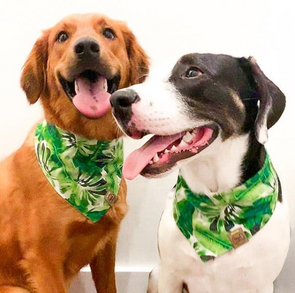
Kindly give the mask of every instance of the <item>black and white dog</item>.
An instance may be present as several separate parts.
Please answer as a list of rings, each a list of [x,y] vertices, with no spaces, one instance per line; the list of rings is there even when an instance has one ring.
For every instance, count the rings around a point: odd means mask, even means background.
[[[144,146],[133,152],[125,162],[123,172],[126,179],[132,179],[139,174],[149,177],[156,177],[177,167],[181,168],[176,188],[171,193],[161,220],[158,239],[161,264],[151,272],[148,293],[178,293],[186,290],[191,293],[273,293],[273,283],[280,272],[286,257],[289,245],[289,224],[287,203],[281,192],[280,183],[264,147],[267,140],[267,132],[279,119],[285,108],[285,97],[278,87],[265,76],[253,58],[236,58],[225,55],[201,54],[189,54],[183,56],[165,76],[151,75],[144,84],[117,91],[111,98],[114,114],[122,130],[128,135],[134,138],[140,138],[147,134],[155,134]],[[250,185],[251,192],[243,193]]]

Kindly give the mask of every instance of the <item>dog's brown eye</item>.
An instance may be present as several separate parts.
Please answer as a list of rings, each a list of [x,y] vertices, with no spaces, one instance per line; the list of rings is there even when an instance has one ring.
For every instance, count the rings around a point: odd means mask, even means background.
[[[102,33],[104,37],[108,38],[106,39],[114,40],[116,37],[115,33],[112,29],[108,28],[105,28]]]
[[[192,78],[197,77],[203,74],[203,72],[197,68],[195,67],[193,67],[186,71],[185,77],[188,78]]]
[[[64,41],[68,40],[69,36],[65,31],[61,31],[57,36],[56,40],[61,43],[66,42]]]

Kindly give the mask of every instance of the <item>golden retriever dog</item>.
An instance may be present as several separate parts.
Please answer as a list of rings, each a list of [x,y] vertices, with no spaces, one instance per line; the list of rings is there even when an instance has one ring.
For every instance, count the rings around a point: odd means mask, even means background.
[[[13,293],[21,292],[60,293],[67,292],[70,282],[86,264],[90,265],[97,292],[109,293],[116,292],[114,267],[116,244],[120,223],[127,211],[125,181],[121,180],[116,199],[109,197],[109,210],[97,221],[91,220],[76,209],[55,190],[40,167],[35,150],[36,136],[34,127],[21,147],[0,164],[0,293]],[[37,40],[24,66],[21,78],[21,85],[31,105],[40,99],[44,111],[45,121],[53,129],[58,129],[58,133],[64,133],[69,137],[95,142],[116,140],[122,135],[113,120],[110,109],[109,97],[116,89],[142,82],[148,71],[148,58],[137,42],[133,34],[124,23],[97,14],[70,15],[50,29],[44,31],[42,36]],[[90,149],[85,149],[87,155]]]

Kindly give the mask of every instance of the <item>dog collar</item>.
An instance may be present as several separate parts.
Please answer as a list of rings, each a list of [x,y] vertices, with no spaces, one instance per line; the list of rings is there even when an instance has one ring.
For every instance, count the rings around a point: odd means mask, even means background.
[[[35,132],[35,149],[40,166],[49,182],[58,194],[90,220],[97,223],[100,219],[117,200],[118,193],[122,174],[123,154],[123,142],[122,138],[117,139],[110,141],[101,141],[85,138],[66,131],[45,121],[38,125]]]
[[[268,222],[274,211],[278,198],[279,184],[277,175],[275,170],[268,155],[266,155],[265,161],[263,167],[258,173],[241,185],[233,189],[229,192],[217,194],[211,197],[191,191],[180,172],[175,190],[174,209],[174,218],[178,227],[196,251],[196,252],[204,262],[212,259],[242,245],[247,242]]]

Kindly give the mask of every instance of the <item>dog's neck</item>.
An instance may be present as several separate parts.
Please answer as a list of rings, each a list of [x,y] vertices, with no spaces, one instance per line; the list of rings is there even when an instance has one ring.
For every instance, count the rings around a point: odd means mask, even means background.
[[[111,111],[100,117],[96,119],[90,119],[80,114],[75,110],[73,114],[69,114],[66,110],[65,112],[57,113],[47,104],[50,100],[50,96],[44,96],[42,102],[45,113],[44,117],[47,122],[67,131],[83,137],[86,137],[90,139],[94,139],[100,141],[113,140],[122,136],[122,133],[116,125],[115,121],[113,119]],[[101,127],[103,125],[106,127]]]
[[[213,145],[205,150],[181,168],[182,175],[190,188],[194,192],[204,194],[211,196],[217,193],[226,192],[253,176],[263,164],[263,160],[257,158],[257,153],[260,156],[262,146],[255,145],[254,148],[256,155],[252,155],[253,151],[252,146],[253,142],[249,133],[241,136],[228,139],[224,141],[219,137],[216,140]],[[255,159],[256,163],[253,162]]]

